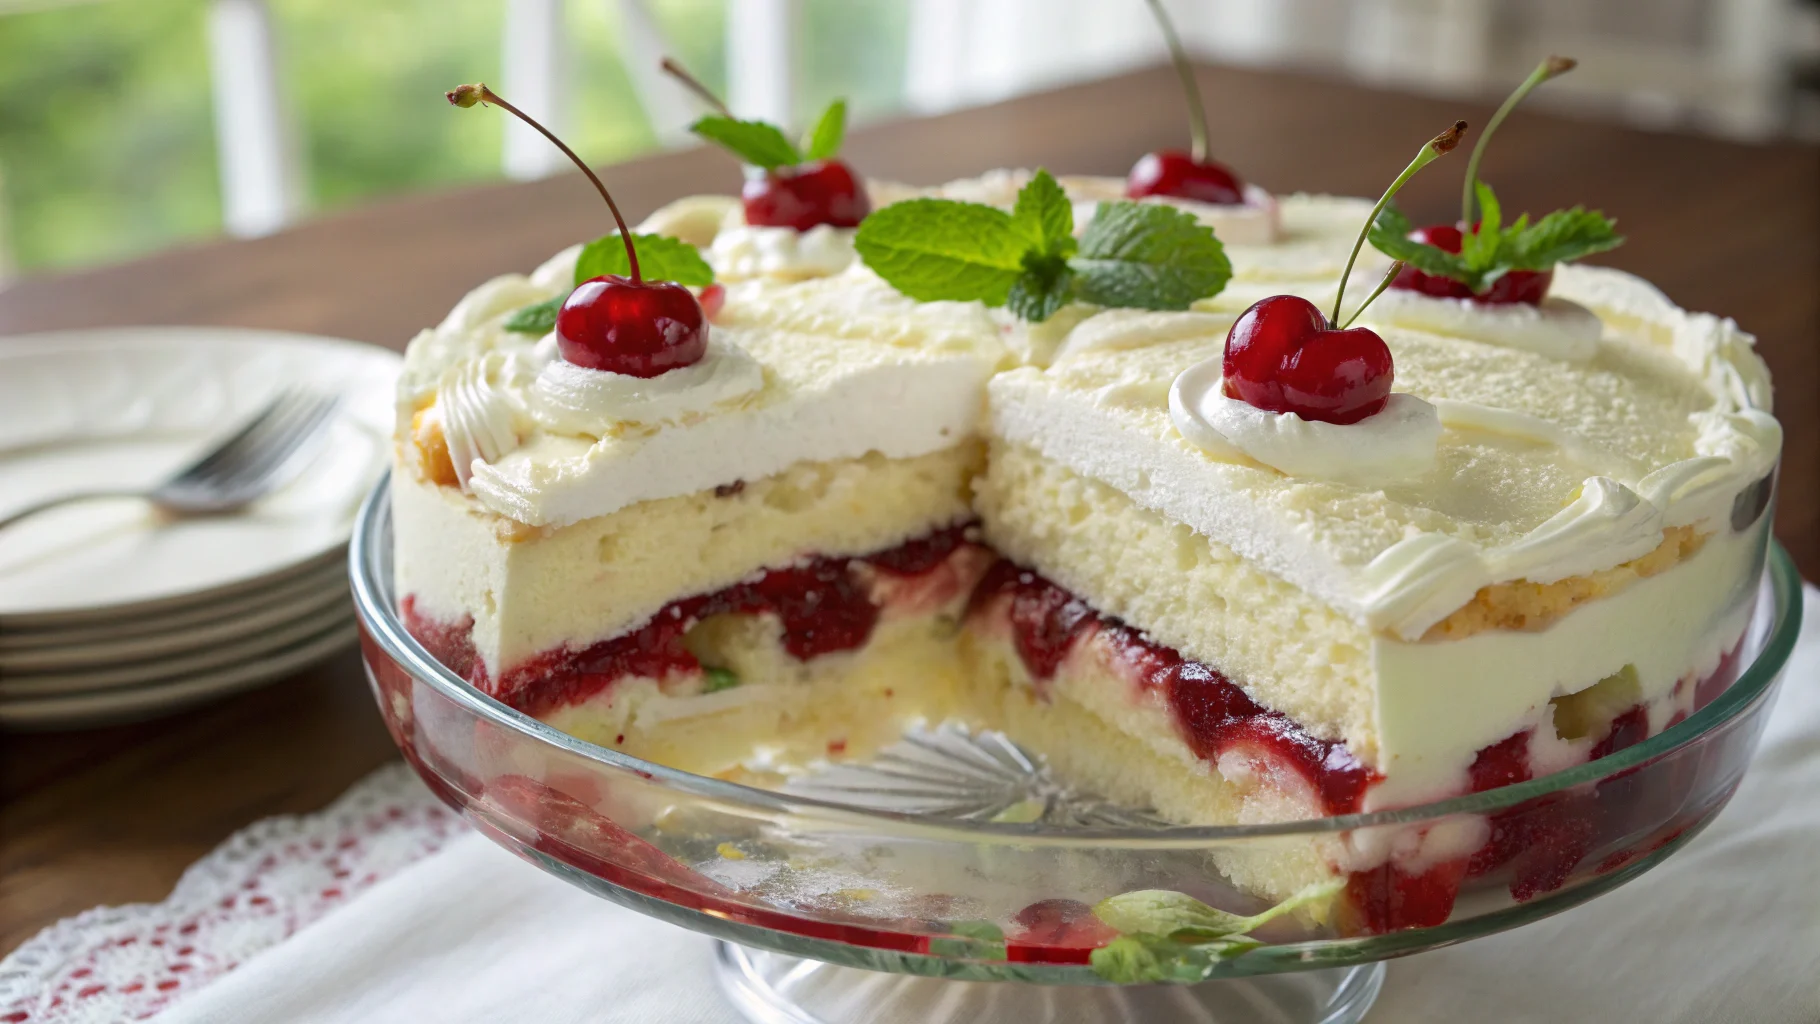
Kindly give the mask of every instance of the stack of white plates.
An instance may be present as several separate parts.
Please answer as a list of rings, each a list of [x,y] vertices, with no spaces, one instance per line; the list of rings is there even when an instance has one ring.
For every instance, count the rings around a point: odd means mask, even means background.
[[[239,329],[139,328],[0,338],[0,514],[67,491],[154,485],[207,450],[288,387],[340,394],[342,399],[322,452],[286,485],[240,512],[221,517],[171,519],[137,499],[109,499],[58,507],[0,530],[0,727],[59,728],[149,717],[289,675],[351,643],[355,636],[346,573],[346,546],[354,513],[387,462],[398,356],[385,350],[346,341]]]

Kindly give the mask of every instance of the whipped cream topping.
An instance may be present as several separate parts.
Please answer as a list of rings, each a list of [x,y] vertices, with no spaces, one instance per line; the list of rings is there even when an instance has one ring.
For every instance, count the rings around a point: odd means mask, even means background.
[[[729,282],[764,277],[796,280],[837,275],[855,262],[854,230],[822,224],[803,232],[787,227],[754,226],[742,223],[724,226],[714,238],[711,247],[705,254],[718,279]]]
[[[1459,298],[1438,297],[1393,287],[1384,291],[1359,319],[1366,324],[1384,323],[1491,344],[1517,348],[1568,361],[1585,362],[1596,356],[1604,328],[1600,320],[1591,310],[1571,300],[1551,295],[1538,306],[1524,303],[1486,304]]]
[[[532,373],[526,353],[492,351],[450,366],[439,381],[439,396],[435,406],[456,477],[464,489],[469,485],[475,463],[493,462],[517,447],[521,438],[530,428],[526,407],[521,397],[525,382]]]
[[[1230,459],[1244,455],[1291,476],[1340,481],[1372,487],[1423,476],[1434,468],[1442,424],[1434,405],[1411,395],[1392,393],[1380,411],[1353,424],[1338,424],[1306,419],[1293,413],[1272,413],[1225,394],[1219,358],[1215,357],[1193,365],[1176,377],[1167,396],[1171,420],[1184,439],[1215,458]]]
[[[1167,341],[1207,336],[1224,332],[1230,328],[1234,318],[1221,314],[1194,312],[1163,312],[1121,308],[1095,312],[1071,327],[1055,352],[1056,360],[1094,351],[1116,351],[1144,347]]]
[[[557,358],[544,362],[529,390],[530,413],[548,430],[581,436],[602,437],[623,426],[653,427],[698,419],[720,409],[728,409],[764,388],[764,370],[750,354],[711,332],[704,357],[696,363],[647,378],[580,367]]]

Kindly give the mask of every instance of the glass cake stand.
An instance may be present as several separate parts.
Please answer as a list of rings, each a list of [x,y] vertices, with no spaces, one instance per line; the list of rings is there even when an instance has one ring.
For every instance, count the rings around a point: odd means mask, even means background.
[[[1661,734],[1571,770],[1486,792],[1403,810],[1277,824],[1214,828],[1174,826],[1071,788],[1001,736],[948,725],[916,729],[866,764],[844,763],[797,775],[775,791],[682,772],[577,740],[484,695],[436,662],[400,624],[392,580],[389,488],[383,481],[362,510],[352,543],[352,579],[370,680],[391,735],[428,786],[486,835],[531,863],[611,901],[718,939],[718,973],[729,998],[749,1019],[770,1024],[852,1021],[1060,1021],[1347,1022],[1361,1020],[1381,988],[1385,960],[1509,929],[1578,905],[1643,874],[1679,849],[1715,817],[1737,788],[1759,737],[1800,622],[1799,578],[1785,553],[1772,546],[1731,686],[1705,707]],[[1102,898],[1136,890],[1176,890],[1222,910],[1251,914],[1266,905],[1233,882],[1288,865],[1316,865],[1445,834],[1477,836],[1483,847],[1415,875],[1387,866],[1353,872],[1346,888],[1351,905],[1375,908],[1361,921],[1292,914],[1254,931],[1255,949],[1196,960],[1178,984],[1111,985],[1089,959],[1113,934],[1090,911]],[[1413,927],[1398,914],[1440,894],[1444,921]]]

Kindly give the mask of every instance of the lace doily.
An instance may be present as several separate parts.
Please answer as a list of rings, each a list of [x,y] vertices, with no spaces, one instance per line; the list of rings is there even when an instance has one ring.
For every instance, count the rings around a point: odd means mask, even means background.
[[[397,870],[436,850],[464,830],[460,818],[435,799],[406,765],[395,763],[362,780],[326,810],[312,815],[269,818],[241,831],[187,870],[163,903],[96,908],[46,928],[0,962],[0,1024],[105,1024],[148,1017],[346,902]]]

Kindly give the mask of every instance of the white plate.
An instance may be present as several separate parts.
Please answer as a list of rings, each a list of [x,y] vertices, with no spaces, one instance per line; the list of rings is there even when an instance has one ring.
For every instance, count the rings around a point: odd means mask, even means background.
[[[177,609],[261,588],[345,546],[357,505],[387,463],[398,355],[372,346],[309,336],[225,328],[136,328],[23,336],[0,342],[0,511],[84,486],[150,486],[206,450],[288,385],[340,392],[344,400],[326,451],[291,484],[237,515],[166,522],[140,500],[116,500],[78,504],[41,514],[0,532],[0,627],[36,629]]]
[[[167,611],[111,619],[100,623],[77,623],[59,628],[16,629],[10,620],[0,620],[0,665],[6,664],[10,654],[134,641],[170,634],[181,634],[193,630],[211,630],[224,623],[256,619],[330,589],[347,587],[345,552],[319,565],[313,561],[306,573],[282,577],[251,592]]]
[[[259,659],[192,676],[174,682],[92,693],[19,700],[0,700],[0,727],[19,729],[56,729],[95,726],[145,719],[171,713],[203,701],[247,689],[290,675],[352,644],[359,633],[353,624],[343,624]]]
[[[292,593],[285,599],[181,629],[53,646],[41,646],[10,650],[0,645],[0,692],[5,682],[20,674],[65,673],[141,663],[149,659],[167,659],[211,650],[226,644],[248,640],[337,607],[351,607],[350,592],[344,576],[317,583],[312,590]]]
[[[258,659],[351,620],[353,614],[351,601],[336,603],[253,636],[161,657],[68,671],[24,672],[0,671],[0,701],[181,681],[185,678]]]

